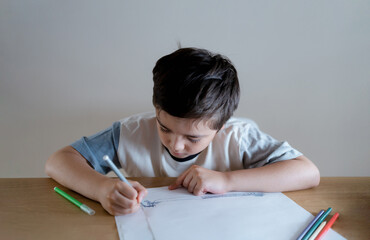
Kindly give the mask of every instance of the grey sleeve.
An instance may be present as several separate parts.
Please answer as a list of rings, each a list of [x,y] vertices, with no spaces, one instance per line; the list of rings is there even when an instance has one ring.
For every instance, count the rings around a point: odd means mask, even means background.
[[[87,137],[83,137],[70,145],[81,154],[93,167],[97,171],[103,174],[107,174],[111,169],[102,158],[104,155],[108,155],[119,169],[121,166],[118,160],[117,150],[118,148],[120,133],[120,129],[121,125],[120,122],[114,122],[112,126],[91,136]]]
[[[251,126],[248,131],[247,135],[241,139],[240,145],[242,150],[242,154],[243,162],[245,168],[254,168],[263,166],[274,162],[286,160],[293,159],[304,154],[298,151],[290,146],[288,142],[284,141],[280,142],[275,139],[267,134],[259,130],[257,127]]]

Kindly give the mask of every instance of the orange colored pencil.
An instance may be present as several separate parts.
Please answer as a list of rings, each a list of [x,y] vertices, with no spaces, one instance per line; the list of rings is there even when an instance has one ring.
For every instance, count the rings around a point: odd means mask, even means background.
[[[315,240],[319,240],[324,236],[334,223],[339,216],[339,213],[335,213],[333,216],[321,231],[317,237],[316,236]]]

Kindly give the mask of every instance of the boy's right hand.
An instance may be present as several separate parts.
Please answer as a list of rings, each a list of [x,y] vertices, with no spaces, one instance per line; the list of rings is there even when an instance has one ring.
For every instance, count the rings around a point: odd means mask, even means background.
[[[139,183],[135,181],[128,181],[131,183],[132,187],[121,181],[117,179],[113,179],[109,178],[101,185],[99,196],[99,201],[105,210],[112,215],[121,215],[133,213],[139,209],[141,201],[147,195],[147,190]]]

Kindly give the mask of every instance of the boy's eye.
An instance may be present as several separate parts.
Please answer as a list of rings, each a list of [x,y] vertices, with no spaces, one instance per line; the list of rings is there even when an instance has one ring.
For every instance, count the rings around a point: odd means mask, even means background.
[[[200,140],[200,138],[188,138],[190,142],[195,143],[199,142]]]
[[[166,133],[170,132],[168,129],[164,128],[161,126],[160,129],[162,132]]]

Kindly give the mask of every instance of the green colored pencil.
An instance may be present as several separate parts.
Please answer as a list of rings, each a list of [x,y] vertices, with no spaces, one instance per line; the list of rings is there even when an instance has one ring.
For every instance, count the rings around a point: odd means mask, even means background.
[[[86,205],[80,202],[57,187],[54,187],[54,191],[56,192],[74,204],[78,207],[83,211],[89,214],[90,215],[94,215],[95,213],[95,211]]]
[[[332,209],[330,206],[315,223],[302,239],[303,240],[307,240],[313,233],[323,221],[329,214],[332,210]]]

